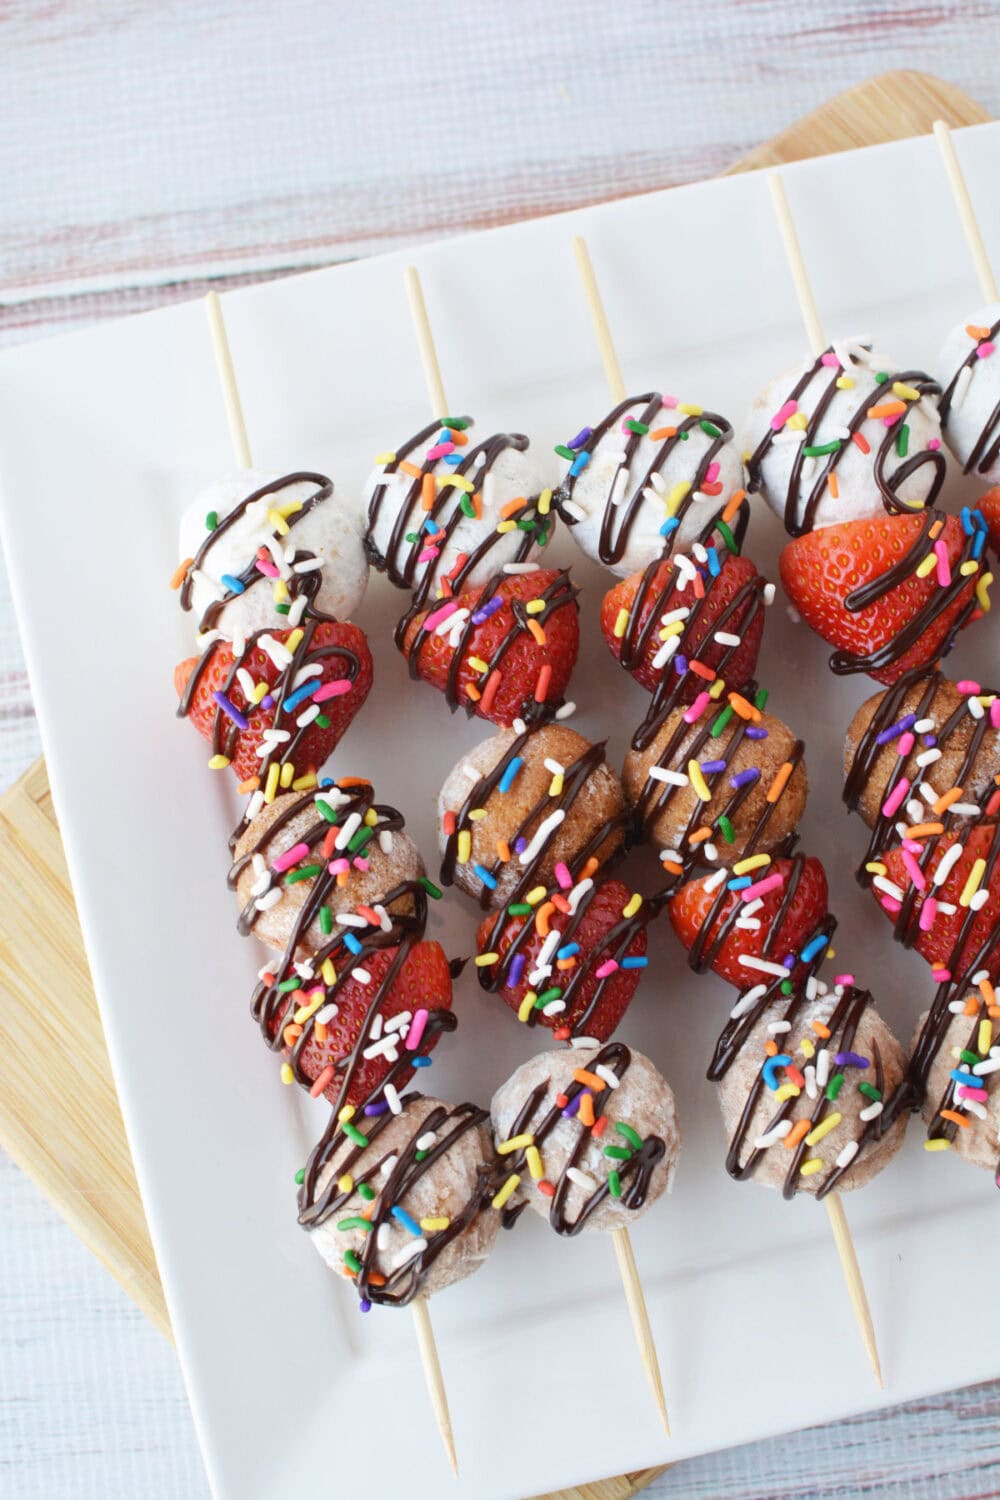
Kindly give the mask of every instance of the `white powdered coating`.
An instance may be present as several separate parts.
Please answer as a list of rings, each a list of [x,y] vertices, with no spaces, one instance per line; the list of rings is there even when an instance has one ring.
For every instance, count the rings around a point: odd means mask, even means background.
[[[473,474],[468,475],[481,496],[482,514],[480,518],[466,516],[460,509],[462,490],[449,486],[447,503],[440,503],[433,520],[444,528],[457,509],[460,517],[437,558],[415,566],[413,588],[419,587],[431,570],[435,579],[450,572],[462,554],[471,554],[496,531],[503,508],[519,497],[531,502],[552,484],[554,464],[544,465],[535,451],[506,447],[498,455],[481,485]],[[380,555],[386,556],[398,515],[414,488],[415,478],[398,470],[386,477],[381,465],[370,474],[363,492],[364,513],[367,517],[374,489],[385,481],[386,487],[370,537]],[[515,561],[525,534],[516,528],[502,536],[463,582],[463,588],[480,588],[507,563]],[[415,531],[425,520],[417,482],[416,496],[406,517],[405,532]],[[403,541],[392,562],[402,569],[412,545]],[[440,458],[433,467],[439,481],[455,471]],[[422,466],[423,451],[416,450],[407,461]],[[477,441],[470,429],[470,447]],[[539,550],[534,548],[524,562]]]
[[[977,358],[971,368],[964,394],[957,394],[946,417],[945,434],[950,448],[964,467],[1000,400],[1000,346],[997,351],[984,358]],[[1000,303],[991,303],[982,307],[951,329],[943,345],[936,367],[942,387],[947,388],[970,352],[975,342],[966,331],[967,326],[990,328],[1000,319]],[[974,467],[975,476],[993,484],[1000,483],[1000,457],[985,469]]]
[[[873,474],[875,456],[887,433],[883,420],[866,418],[859,430],[872,449],[867,455],[850,440],[836,462],[837,496],[826,485],[813,516],[812,529],[884,514],[884,503]],[[875,379],[876,372],[897,372],[905,368],[876,352],[864,352],[856,339],[844,342],[861,361],[842,373],[855,383],[850,389],[836,389],[810,441],[816,447],[840,437],[858,411],[895,398],[890,383],[880,384]],[[753,453],[771,429],[771,421],[791,397],[791,392],[813,364],[812,359],[774,379],[755,400],[748,424],[746,451]],[[784,440],[792,429],[785,426],[770,445],[760,468],[763,495],[780,519],[784,519],[790,479],[799,444]],[[916,402],[909,403],[903,419],[909,427],[908,458],[924,450],[930,441],[942,438],[936,407],[928,396]],[[935,467],[927,462],[899,486],[900,501],[916,506],[926,501],[934,477]],[[797,399],[798,410],[809,418],[837,371],[823,365]],[[826,458],[819,457],[812,478],[808,477],[810,462],[804,460],[805,478],[800,478],[795,495],[795,524],[801,525],[807,501]],[[887,483],[904,460],[897,454],[894,442],[883,468]]]
[[[575,1168],[602,1185],[611,1171],[621,1167],[621,1162],[604,1154],[605,1145],[627,1146],[627,1141],[614,1130],[615,1122],[621,1121],[632,1127],[643,1140],[656,1135],[665,1143],[665,1153],[652,1175],[644,1205],[634,1210],[609,1194],[587,1219],[585,1229],[604,1231],[633,1225],[664,1192],[669,1190],[681,1145],[681,1133],[672,1089],[648,1058],[631,1047],[631,1062],[617,1088],[608,1087],[595,1096],[595,1115],[607,1115],[609,1123],[604,1135],[596,1139],[586,1130],[584,1147],[574,1161]],[[496,1144],[510,1138],[513,1124],[535,1088],[544,1083],[548,1091],[533,1115],[534,1124],[540,1123],[560,1092],[573,1083],[573,1070],[591,1068],[598,1054],[594,1048],[569,1048],[545,1051],[529,1059],[495,1092],[491,1107]],[[556,1184],[581,1139],[581,1126],[577,1120],[560,1118],[539,1146],[545,1180]],[[525,1169],[513,1201],[523,1201],[542,1216],[548,1218],[553,1200],[541,1193]],[[593,1192],[572,1179],[564,1200],[564,1212],[570,1223],[574,1222]]]
[[[631,435],[621,430],[621,423],[630,419],[641,420],[648,404],[638,399],[622,414],[621,422],[592,448],[590,461],[573,483],[570,503],[586,514],[571,525],[572,536],[588,558],[600,563],[600,534],[608,500],[617,477],[619,503],[615,507],[612,536],[617,534],[624,512],[663,446],[665,440],[653,441],[648,434],[640,437],[624,483],[619,477],[620,457]],[[621,578],[647,566],[662,554],[668,541],[660,532],[668,515],[665,500],[680,482],[692,483],[714,440],[695,423],[687,439],[676,443],[660,470],[655,488],[650,485],[628,528],[626,548],[618,561],[607,565]],[[744,471],[735,441],[731,437],[714,456],[720,467],[716,481],[722,485],[721,493],[692,500],[668,540],[671,551],[686,551],[715,516],[720,514],[734,492],[744,486]],[[685,418],[674,409],[664,407],[651,424],[651,430],[676,425]],[[564,460],[563,473],[568,473],[570,463]]]
[[[799,1175],[797,1191],[813,1195],[829,1176],[841,1151],[867,1128],[858,1116],[874,1102],[857,1088],[858,1082],[874,1083],[875,1068],[870,1064],[867,1069],[844,1068],[845,1080],[835,1101],[827,1106],[827,1114],[840,1113],[842,1120],[824,1138],[806,1149],[802,1160],[821,1159],[825,1167],[813,1175]],[[772,1006],[766,1011],[743,1043],[732,1066],[718,1085],[718,1098],[728,1139],[732,1142],[751,1091],[757,1082],[766,1059],[765,1045],[773,1039],[767,1025],[781,1017],[784,1006]],[[903,1077],[906,1061],[903,1049],[877,1011],[869,1004],[863,1014],[849,1050],[872,1060],[875,1041],[880,1049],[885,1076],[884,1095],[888,1100]],[[823,1043],[811,1025],[814,1020],[828,1023],[834,1007],[833,995],[804,1003],[794,1020],[792,1031],[779,1037],[780,1050],[805,1074],[807,1067],[816,1065]],[[901,1145],[907,1120],[902,1115],[881,1140],[871,1140],[836,1186],[839,1193],[864,1186],[892,1160]],[[795,1153],[778,1140],[765,1149],[751,1180],[764,1186],[782,1190]],[[740,1162],[745,1162],[782,1108],[766,1085],[761,1091],[741,1147]],[[794,1101],[787,1119],[792,1123],[812,1117],[817,1102],[805,1088]],[[809,1058],[800,1048],[803,1037],[817,1047],[816,1057]],[[831,1039],[833,1054],[841,1049],[841,1034]],[[828,1058],[830,1077],[838,1071],[832,1055]],[[783,1070],[776,1075],[781,1083],[785,1077]]]
[[[402,1199],[401,1206],[416,1220],[458,1216],[480,1191],[482,1166],[491,1160],[492,1145],[485,1124],[464,1130],[447,1151],[426,1169]],[[474,1273],[487,1258],[496,1239],[501,1217],[487,1203],[467,1228],[454,1238],[431,1264],[419,1294],[428,1297]],[[350,1168],[356,1177],[366,1174],[372,1167],[408,1144],[434,1109],[450,1107],[433,1098],[423,1098],[413,1101],[384,1128]],[[338,1231],[337,1223],[369,1207],[356,1192],[343,1208],[310,1232],[312,1243],[329,1266],[340,1274],[347,1249],[361,1256],[368,1236],[361,1230]],[[385,1273],[414,1242],[414,1235],[390,1215],[372,1267]],[[330,1180],[343,1170],[336,1155],[319,1174],[316,1197],[320,1197]],[[345,1160],[353,1148],[347,1139],[340,1160]],[[446,1135],[453,1124],[446,1120],[441,1128]],[[425,1231],[425,1238],[431,1243],[435,1231]]]
[[[315,599],[316,610],[347,621],[361,603],[367,582],[368,565],[364,550],[360,522],[355,510],[344,502],[338,492],[318,503],[282,537],[267,518],[268,509],[296,500],[305,501],[316,492],[317,484],[302,481],[262,498],[211,543],[191,590],[192,609],[196,619],[226,591],[220,581],[223,574],[239,577],[262,545],[275,544],[282,559],[285,550],[313,555],[322,562],[322,580]],[[208,534],[204,518],[214,510],[221,521],[242,499],[283,476],[278,473],[251,470],[225,476],[203,491],[189,505],[181,518],[179,538],[180,559],[193,558]],[[289,617],[276,611],[271,578],[264,578],[227,603],[214,625],[230,639],[264,629],[287,628]],[[282,571],[290,576],[290,566],[282,560]]]
[[[941,1156],[958,1155],[971,1164],[995,1174],[1000,1166],[1000,1070],[981,1077],[981,1086],[990,1094],[983,1107],[987,1118],[981,1118],[960,1099],[953,1100],[949,1107],[964,1114],[969,1122],[968,1128],[956,1128],[950,1152],[942,1152]],[[941,1047],[929,1070],[926,1098],[921,1112],[924,1122],[930,1125],[943,1101],[951,1082],[950,1073],[954,1068],[966,1066],[955,1053],[967,1048],[977,1050],[978,1024],[974,1018],[958,1015],[952,1019]],[[914,1048],[927,1016],[926,1012],[919,1018],[913,1041]],[[995,1022],[993,1028],[1000,1042],[1000,1033]]]
[[[392,832],[392,849],[384,852],[377,837],[369,841],[364,852],[368,870],[352,869],[344,886],[332,881],[324,901],[334,915],[354,913],[360,904],[371,907],[384,902],[385,895],[403,882],[417,879],[426,872],[416,847],[405,831]],[[260,854],[271,874],[271,887],[281,890],[281,900],[258,914],[253,927],[254,936],[281,953],[285,950],[300,912],[315,883],[312,879],[285,884],[285,874],[270,870],[275,860],[295,845],[322,819],[310,802],[261,847]],[[265,805],[240,837],[234,852],[237,859],[259,845],[272,824],[284,813],[287,802],[299,794],[286,794]],[[331,938],[323,933],[318,917],[312,921],[300,941],[299,954],[304,956],[328,944]],[[241,911],[253,898],[251,892],[259,877],[251,861],[237,880],[237,899]],[[413,911],[412,897],[398,898],[389,911],[395,913]],[[318,845],[314,843],[310,855],[300,863],[323,863]]]

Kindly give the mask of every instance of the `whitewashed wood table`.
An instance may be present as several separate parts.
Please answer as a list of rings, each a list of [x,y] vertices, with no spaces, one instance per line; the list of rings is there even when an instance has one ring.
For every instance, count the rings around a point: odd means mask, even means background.
[[[942,4],[861,0],[705,0],[699,7],[592,0],[547,7],[512,1],[368,0],[362,5],[217,0],[156,5],[110,0],[71,5],[12,0],[0,8],[0,342],[21,341],[253,277],[317,265],[405,242],[712,174],[838,90],[886,68],[922,68],[948,78],[1000,115],[997,0]],[[0,1493],[26,1499],[202,1496],[207,1490],[175,1356],[19,1171],[0,1161]],[[687,1463],[656,1480],[650,1496],[799,1497],[877,1495],[922,1500],[964,1500],[1000,1494],[1000,1389],[1000,1383]],[[14,780],[40,749],[6,582],[0,575],[0,790]]]

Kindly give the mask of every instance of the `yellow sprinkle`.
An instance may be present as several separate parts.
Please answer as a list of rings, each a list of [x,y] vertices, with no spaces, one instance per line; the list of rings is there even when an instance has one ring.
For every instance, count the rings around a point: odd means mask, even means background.
[[[477,822],[480,821],[487,816],[487,809],[483,808],[472,809],[468,814],[469,821]]]
[[[528,602],[525,607],[526,613],[530,615],[538,614],[543,612],[545,608],[545,599],[533,599]]]
[[[420,1219],[420,1227],[423,1231],[432,1232],[442,1231],[448,1228],[450,1223],[450,1218],[446,1217],[429,1217]]]
[[[496,951],[478,955],[474,958],[474,966],[479,967],[486,967],[498,961],[500,955]]]
[[[933,551],[918,564],[915,570],[916,575],[922,578],[928,576],[930,572],[934,570],[937,565],[937,556]]]
[[[980,608],[985,612],[990,611],[991,603],[989,596],[989,587],[993,580],[993,574],[986,570],[977,581],[975,592]]]
[[[474,489],[473,483],[467,478],[461,475],[455,474],[449,474],[443,478],[440,482],[442,488],[449,485],[466,493],[472,493]]]
[[[808,419],[805,413],[801,412],[795,412],[788,420],[786,425],[794,430],[806,430],[808,423]]]
[[[808,1038],[803,1038],[800,1044],[799,1051],[807,1058],[814,1058],[816,1051],[815,1044]]]
[[[944,1151],[949,1150],[951,1146],[951,1142],[946,1138],[941,1137],[925,1140],[924,1145],[924,1149],[928,1151]]]
[[[690,480],[676,483],[666,498],[665,505],[668,519],[673,517],[681,503],[692,487]]]
[[[622,911],[623,918],[629,919],[638,912],[643,903],[643,897],[637,892],[632,894]]]
[[[279,578],[274,580],[272,588],[273,598],[275,603],[283,603],[288,601],[289,595],[287,585],[283,579]]]
[[[692,416],[702,416],[704,410],[701,406],[687,403],[679,403],[676,408],[679,413]]]
[[[892,391],[899,398],[910,401],[916,401],[920,399],[920,392],[914,387],[899,381],[894,381],[892,385]]]
[[[338,1123],[343,1124],[353,1119],[356,1111],[354,1106],[350,1105],[345,1105],[339,1111],[337,1117]]]
[[[984,1018],[980,1024],[978,1035],[978,1050],[983,1057],[988,1054],[992,1044],[992,1026],[990,1021]]]
[[[968,907],[972,898],[976,893],[979,887],[986,868],[986,860],[978,857],[974,862],[962,892],[959,899],[959,906]]]
[[[321,975],[326,985],[332,988],[336,983],[336,973],[335,968],[331,959],[328,956],[323,962],[321,966]]]
[[[734,864],[732,868],[735,875],[740,876],[758,868],[768,865],[772,861],[769,854],[757,854],[744,859]]]
[[[267,513],[267,519],[272,528],[281,535],[287,535],[290,529],[284,518],[278,510],[274,508],[270,508]]]
[[[821,1140],[841,1123],[842,1116],[840,1112],[834,1111],[819,1122],[813,1130],[805,1136],[806,1145],[813,1146]]]
[[[492,1208],[501,1210],[517,1188],[520,1182],[520,1177],[516,1173],[510,1175],[492,1200]]]
[[[723,679],[717,678],[712,684],[708,690],[710,698],[717,700],[726,689],[726,684]]]
[[[871,861],[865,864],[866,872],[882,875],[887,874],[887,867],[882,861]]]
[[[365,814],[363,821],[366,827],[373,827],[377,824],[378,816],[374,808],[368,808]]]
[[[265,681],[261,681],[255,684],[252,696],[254,704],[259,704],[268,693],[270,689],[270,684]]]
[[[539,514],[544,515],[548,514],[550,509],[552,498],[552,492],[550,488],[546,488],[541,493],[538,500],[537,510]]]
[[[275,507],[280,515],[285,519],[303,509],[303,501],[296,499],[287,502],[279,506]]]
[[[620,640],[624,635],[628,624],[629,612],[626,608],[621,608],[617,615],[613,631],[614,636]]]
[[[550,783],[548,795],[551,797],[556,797],[561,795],[563,791],[564,781],[564,774],[560,772],[554,774]]]
[[[505,534],[514,530],[517,524],[512,520],[505,520],[498,523],[496,527],[496,532],[500,534]]]
[[[273,803],[278,787],[280,773],[280,766],[275,762],[269,767],[264,794],[264,799],[266,803]]]
[[[707,803],[711,800],[711,793],[705,780],[699,764],[692,758],[688,763],[687,769],[690,782],[700,800]]]
[[[351,1193],[354,1188],[354,1178],[349,1174],[344,1174],[338,1180],[338,1190],[342,1193]]]
[[[230,765],[230,758],[222,754],[215,754],[210,759],[208,763],[209,768],[213,770],[219,770],[224,769]]]
[[[801,1175],[808,1176],[812,1175],[823,1169],[824,1163],[821,1158],[811,1158],[802,1164],[800,1171]]]
[[[294,766],[292,762],[287,762],[281,766],[279,781],[280,785],[284,790],[291,786],[294,776]]]
[[[467,829],[463,829],[458,833],[457,844],[457,860],[459,864],[467,864],[471,855],[471,832]]]
[[[521,1003],[517,1013],[519,1022],[526,1023],[531,1015],[537,995],[535,991],[528,991]]]
[[[291,631],[285,644],[289,653],[294,654],[303,640],[304,632],[299,626]]]
[[[977,572],[978,572],[980,565],[978,561],[970,559],[960,565],[959,570],[960,575],[968,577]]]
[[[392,463],[396,462],[397,453],[391,452],[384,452],[376,455],[374,462],[377,465]]]
[[[855,384],[854,379],[846,375],[841,375],[835,382],[837,388],[842,390],[853,389]]]
[[[300,791],[313,788],[317,785],[317,775],[313,772],[309,772],[295,779],[292,783],[292,789],[296,791]]]
[[[536,905],[545,898],[547,892],[545,886],[539,886],[532,889],[524,898],[525,902],[530,905]]]
[[[288,1063],[283,1063],[280,1070],[280,1077],[283,1084],[288,1085],[294,1083],[294,1073],[291,1067]]]
[[[664,641],[673,636],[681,634],[685,628],[685,622],[681,620],[676,620],[661,628],[659,632],[659,640]],[[621,614],[625,616],[626,622],[628,617],[626,611],[622,610]],[[621,633],[624,634],[624,625]]]
[[[534,1144],[534,1133],[524,1132],[499,1143],[496,1148],[498,1154],[505,1155]]]
[[[478,656],[470,656],[468,659],[469,665],[476,671],[481,673],[489,670],[488,663]]]
[[[525,1153],[525,1157],[532,1179],[536,1181],[541,1180],[544,1174],[543,1166],[541,1157],[537,1147],[533,1145],[528,1147]]]
[[[309,1005],[301,1007],[294,1013],[294,1020],[296,1024],[303,1025],[319,1008],[326,998],[321,992],[313,999]]]
[[[798,1097],[801,1091],[797,1086],[790,1082],[785,1082],[773,1095],[775,1102],[782,1103],[788,1099]]]

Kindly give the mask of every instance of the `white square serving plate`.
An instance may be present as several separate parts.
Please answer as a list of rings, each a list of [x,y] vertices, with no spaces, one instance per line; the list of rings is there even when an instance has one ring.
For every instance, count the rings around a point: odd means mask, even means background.
[[[675,1087],[686,1137],[675,1189],[635,1229],[634,1240],[664,1372],[675,1437],[665,1439],[645,1386],[609,1243],[595,1234],[564,1243],[533,1215],[501,1240],[488,1266],[432,1304],[463,1471],[451,1480],[425,1396],[409,1316],[380,1311],[358,1318],[352,1289],[327,1271],[296,1224],[294,1175],[327,1110],[284,1089],[247,1013],[259,952],[239,937],[224,879],[235,793],[207,769],[205,744],[174,717],[172,666],[191,651],[190,624],[168,591],[179,511],[232,461],[203,307],[193,302],[0,356],[0,492],[3,533],[57,807],[121,1100],[201,1442],[215,1494],[233,1500],[318,1492],[494,1500],[552,1489],[993,1377],[1000,1373],[1000,1300],[978,1296],[971,1330],[960,1321],[962,1281],[996,1237],[997,1192],[987,1175],[923,1150],[919,1127],[889,1171],[847,1203],[881,1345],[886,1393],[873,1388],[822,1209],[727,1179],[717,1107],[703,1069],[732,997],[721,980],[691,976],[665,923],[652,939],[653,961],[621,1032],[653,1057]],[[698,184],[419,249],[417,253],[450,401],[489,428],[524,429],[544,451],[605,411],[609,403],[569,248],[573,232],[587,235],[630,387],[671,391],[742,420],[757,389],[804,354],[804,339],[763,178],[747,176]],[[345,502],[355,502],[373,456],[424,424],[427,404],[403,289],[403,257],[393,255],[231,293],[224,307],[256,463],[277,470],[310,466],[331,473]],[[881,350],[909,364],[931,365],[945,330],[980,301],[934,143],[926,138],[802,163],[785,174],[818,302],[831,334],[873,333]],[[802,841],[826,860],[839,918],[838,959],[867,982],[905,1041],[932,990],[925,966],[894,948],[887,923],[850,877],[864,839],[839,802],[842,730],[871,684],[833,678],[823,645],[790,620],[780,596],[769,618],[760,674],[775,710],[807,737],[811,795]],[[398,803],[433,869],[436,791],[446,771],[489,727],[448,715],[442,696],[409,680],[390,638],[403,599],[377,575],[358,614],[376,654],[376,688],[333,759],[338,773],[372,776],[381,800]],[[546,1036],[528,1031],[467,972],[457,987],[458,1035],[438,1048],[425,1088],[480,1101]],[[645,695],[610,660],[596,620],[606,580],[561,534],[551,550],[579,573],[584,643],[573,689],[581,732],[610,739],[610,761],[619,764]],[[957,141],[989,245],[1000,262],[1000,124],[961,132]],[[452,893],[433,912],[432,931],[453,955],[470,951],[477,912]],[[957,648],[958,674],[995,680],[997,623],[989,617]],[[746,548],[773,576],[782,534],[758,505]],[[44,994],[47,935],[38,930],[38,988]]]

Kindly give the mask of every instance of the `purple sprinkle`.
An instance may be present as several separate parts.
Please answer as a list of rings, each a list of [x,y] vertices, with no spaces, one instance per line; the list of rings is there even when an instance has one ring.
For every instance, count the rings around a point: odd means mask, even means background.
[[[583,1095],[591,1091],[584,1089],[571,1099],[562,1111],[563,1118],[571,1118],[578,1112]]]
[[[488,619],[498,610],[502,607],[503,599],[499,596],[495,596],[472,615],[472,623],[476,625],[480,625]]]
[[[756,740],[762,740],[768,738],[768,731],[763,726],[755,725],[751,725],[746,730],[746,735],[749,739]]]
[[[266,709],[270,709],[273,708],[275,700],[271,694],[267,694],[261,701],[261,706]]]
[[[861,1069],[865,1069],[870,1065],[867,1059],[853,1052],[840,1052],[835,1055],[835,1063],[840,1066],[848,1066]]]
[[[927,734],[923,736],[924,744],[930,748],[936,747],[937,743],[937,737],[932,734]]]
[[[575,450],[582,448],[592,435],[592,428],[585,426],[578,434],[567,443],[567,446]]]
[[[759,769],[755,767],[749,767],[739,772],[730,778],[730,786],[735,789],[739,789],[746,785],[750,784],[759,779],[760,775]]]
[[[528,845],[527,839],[523,836],[520,836],[516,841],[514,847],[514,852],[519,855],[523,853],[527,849]]]
[[[520,981],[526,962],[526,956],[522,953],[516,953],[513,958],[510,965],[507,987],[512,989],[517,987]]]
[[[388,1102],[380,1100],[364,1105],[364,1114],[367,1116],[379,1116],[385,1114],[389,1108]]]
[[[900,720],[877,736],[876,743],[880,746],[884,745],[908,731],[916,723],[916,715],[911,713],[906,715]]]
[[[726,770],[726,762],[723,760],[712,760],[701,763],[701,769],[704,774],[711,774],[720,773]]]
[[[797,960],[795,954],[791,953],[787,953],[784,957],[782,961],[784,967],[790,970],[795,968]]]
[[[372,1304],[368,1299],[361,1299],[359,1302],[359,1310],[362,1314],[367,1313],[371,1310]]]
[[[688,671],[688,659],[679,653],[673,657],[674,663],[674,668],[677,675],[682,675]]]
[[[224,693],[216,690],[213,694],[213,699],[226,715],[242,730],[249,729],[249,722]]]

